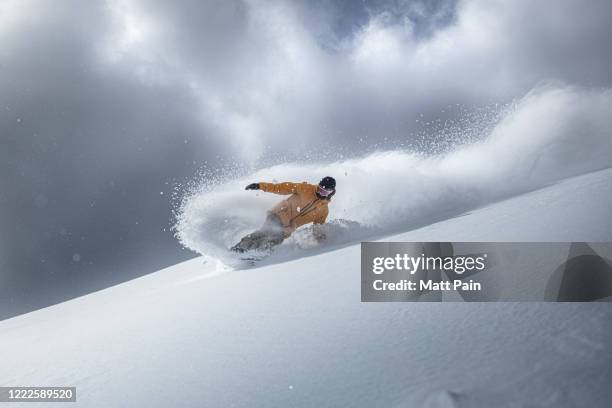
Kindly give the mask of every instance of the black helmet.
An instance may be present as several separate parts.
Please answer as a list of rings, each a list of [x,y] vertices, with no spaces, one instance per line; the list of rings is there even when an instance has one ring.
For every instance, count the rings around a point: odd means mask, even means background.
[[[336,181],[333,177],[327,176],[322,179],[319,183],[319,185],[327,190],[335,190],[336,186]]]

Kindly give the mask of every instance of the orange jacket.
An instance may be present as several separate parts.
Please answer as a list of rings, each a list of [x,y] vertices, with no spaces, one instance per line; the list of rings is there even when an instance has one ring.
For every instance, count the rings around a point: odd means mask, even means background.
[[[328,206],[329,200],[319,198],[316,194],[318,186],[304,182],[300,183],[282,182],[284,183],[271,183],[259,182],[260,190],[281,195],[291,195],[287,199],[283,200],[270,211],[277,215],[280,219],[287,235],[289,235],[299,227],[309,223],[321,224],[325,223],[329,211]]]

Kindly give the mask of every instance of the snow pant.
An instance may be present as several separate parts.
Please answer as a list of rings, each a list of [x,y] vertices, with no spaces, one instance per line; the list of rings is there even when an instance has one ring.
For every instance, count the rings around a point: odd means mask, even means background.
[[[258,230],[242,238],[240,242],[230,249],[233,251],[238,252],[243,252],[251,250],[269,250],[283,242],[286,237],[284,228],[279,217],[275,214],[269,213],[262,227]]]

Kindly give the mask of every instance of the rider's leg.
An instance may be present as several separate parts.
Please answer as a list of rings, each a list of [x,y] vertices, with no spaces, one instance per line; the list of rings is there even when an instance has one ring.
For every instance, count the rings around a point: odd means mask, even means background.
[[[269,249],[283,242],[286,237],[280,218],[275,213],[269,213],[264,223],[260,229],[242,238],[240,242],[230,249],[239,252],[244,252],[253,249]]]

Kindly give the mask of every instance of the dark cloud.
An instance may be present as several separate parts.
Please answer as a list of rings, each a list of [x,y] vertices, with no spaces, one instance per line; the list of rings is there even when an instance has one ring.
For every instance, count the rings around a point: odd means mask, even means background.
[[[189,90],[178,86],[163,86],[140,81],[134,74],[100,62],[97,48],[113,27],[113,19],[104,8],[94,8],[75,1],[51,10],[27,8],[28,14],[1,38],[12,47],[2,58],[2,79],[0,92],[2,148],[0,152],[2,194],[2,266],[1,317],[22,310],[26,305],[40,306],[83,291],[138,275],[185,257],[169,232],[170,198],[174,183],[192,175],[203,162],[227,153],[224,144],[214,138],[193,112],[196,101]]]
[[[7,0],[0,5],[0,225],[4,233],[0,243],[2,283],[0,318],[169,265],[185,257],[168,230],[171,184],[190,178],[205,161],[213,166],[230,158],[252,165],[264,156],[297,155],[304,151],[347,149],[356,154],[381,141],[403,142],[418,130],[415,120],[422,114],[439,117],[449,104],[481,105],[519,97],[541,81],[554,79],[585,86],[611,86],[612,62],[607,42],[612,36],[612,2],[565,0],[549,4],[521,1],[386,1],[382,2],[322,1],[298,3],[279,1],[111,1],[100,3]]]

